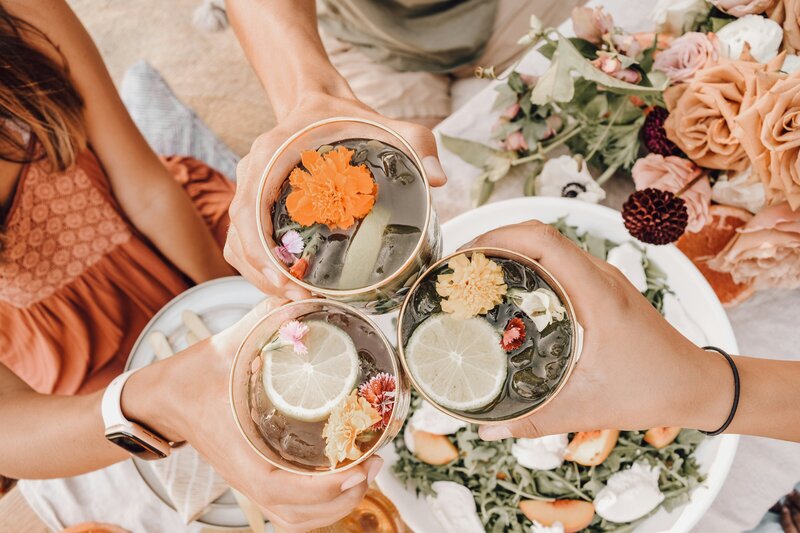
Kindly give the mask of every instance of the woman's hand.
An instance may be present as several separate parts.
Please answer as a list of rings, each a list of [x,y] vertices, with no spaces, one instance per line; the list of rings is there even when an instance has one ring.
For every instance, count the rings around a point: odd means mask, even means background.
[[[225,258],[249,281],[265,292],[282,295],[290,299],[296,300],[307,296],[306,291],[291,282],[271,265],[261,243],[256,222],[256,200],[258,183],[270,157],[285,140],[304,127],[319,120],[336,116],[346,116],[373,120],[394,129],[414,147],[421,159],[432,186],[442,186],[447,180],[437,158],[436,142],[432,131],[419,125],[401,121],[387,119],[357,100],[347,90],[340,95],[333,95],[325,93],[310,93],[271,131],[258,137],[252,145],[250,153],[241,160],[237,168],[237,191],[230,208],[231,224],[225,250]]]
[[[371,458],[363,464],[342,473],[322,476],[307,476],[287,473],[272,466],[254,452],[236,427],[229,401],[228,381],[233,357],[242,339],[259,318],[282,302],[276,298],[264,302],[233,327],[191,348],[192,353],[185,352],[172,357],[184,359],[165,376],[165,384],[173,388],[175,397],[165,405],[159,427],[168,427],[166,437],[184,439],[203,456],[230,485],[246,495],[260,507],[269,520],[281,528],[291,531],[303,531],[328,525],[346,516],[361,500],[383,461],[378,457]]]
[[[538,261],[558,279],[572,300],[578,320],[585,330],[582,354],[574,372],[561,392],[545,407],[531,416],[508,424],[480,427],[482,438],[493,440],[511,437],[537,437],[550,434],[601,429],[641,429],[664,426],[676,426],[713,430],[720,426],[729,413],[733,394],[733,382],[729,366],[722,356],[699,349],[667,323],[658,312],[627,280],[619,270],[581,250],[549,225],[533,221],[498,229],[480,237],[469,246],[491,246],[514,250]]]

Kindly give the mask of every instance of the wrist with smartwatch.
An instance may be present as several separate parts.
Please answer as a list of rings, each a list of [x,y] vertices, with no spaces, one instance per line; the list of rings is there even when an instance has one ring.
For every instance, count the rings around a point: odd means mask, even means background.
[[[133,455],[145,460],[156,460],[165,458],[169,456],[173,448],[181,446],[184,442],[171,442],[152,429],[141,424],[127,419],[123,412],[121,403],[123,390],[128,380],[138,369],[123,373],[112,381],[106,389],[102,399],[101,409],[105,430],[105,437],[111,442]]]

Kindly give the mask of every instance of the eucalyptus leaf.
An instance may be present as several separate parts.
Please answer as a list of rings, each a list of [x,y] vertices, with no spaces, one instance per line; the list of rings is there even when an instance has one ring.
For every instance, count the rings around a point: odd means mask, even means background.
[[[487,163],[484,168],[486,172],[488,181],[493,182],[497,182],[506,176],[511,168],[511,160],[506,158],[491,158]]]
[[[492,108],[493,111],[499,111],[508,107],[517,102],[518,96],[516,92],[507,83],[496,85],[495,90],[497,94],[494,102]]]
[[[476,177],[471,190],[471,197],[473,206],[480,206],[487,202],[491,195],[494,189],[494,182],[488,179],[488,173],[484,173]]]
[[[497,150],[478,142],[453,137],[442,134],[441,138],[443,146],[466,162],[477,167],[484,167],[490,159],[497,158],[501,158],[512,159],[516,158],[516,153],[508,151]]]

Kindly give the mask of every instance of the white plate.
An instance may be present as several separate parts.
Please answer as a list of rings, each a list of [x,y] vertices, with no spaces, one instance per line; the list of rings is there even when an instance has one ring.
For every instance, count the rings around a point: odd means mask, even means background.
[[[570,199],[537,197],[515,199],[489,204],[456,217],[443,224],[444,254],[450,253],[479,235],[495,228],[532,219],[553,222],[566,215],[568,224],[616,242],[632,240],[623,224],[620,213],[606,207]],[[647,246],[648,257],[667,274],[669,285],[693,319],[703,331],[710,343],[733,353],[738,353],[736,340],[726,315],[714,292],[701,274],[688,259],[674,246]],[[730,435],[706,439],[696,450],[696,457],[707,478],[704,485],[695,490],[689,503],[668,513],[662,509],[635,529],[637,533],[672,531],[689,532],[711,505],[727,476],[737,448],[739,436]],[[391,444],[380,452],[386,463],[377,479],[380,488],[393,502],[408,525],[417,533],[441,533],[442,527],[435,519],[426,501],[405,488],[392,474],[392,465],[398,460],[394,448]]]
[[[233,325],[255,306],[265,298],[264,294],[241,277],[235,276],[213,280],[194,287],[177,296],[160,310],[150,321],[140,335],[132,350],[125,370],[147,366],[155,361],[155,354],[147,338],[153,331],[159,331],[166,335],[172,348],[176,353],[187,347],[186,335],[187,329],[181,319],[184,310],[190,310],[198,314],[212,333],[217,333]],[[209,527],[229,529],[249,529],[247,518],[238,506],[232,493],[228,491],[209,506],[208,511],[195,521]],[[166,490],[148,461],[133,458],[134,465],[147,485],[161,500],[174,509]]]

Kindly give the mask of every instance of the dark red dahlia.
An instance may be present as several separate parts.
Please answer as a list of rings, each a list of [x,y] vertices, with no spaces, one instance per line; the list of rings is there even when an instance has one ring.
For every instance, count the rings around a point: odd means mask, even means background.
[[[381,420],[375,424],[375,429],[382,429],[386,427],[390,421],[395,403],[396,391],[396,377],[390,374],[383,372],[374,376],[359,387],[359,393],[378,413],[381,417]]]
[[[661,107],[654,107],[647,115],[641,131],[644,144],[649,151],[664,156],[678,156],[682,155],[682,151],[672,141],[668,139],[664,127],[664,123],[669,114],[665,108]]]
[[[671,192],[652,188],[647,188],[633,193],[628,199],[623,206],[622,214],[625,226],[632,236],[646,243],[660,245],[675,242],[684,234],[688,221],[688,211],[684,200]]]
[[[513,317],[507,324],[502,335],[500,343],[503,349],[507,352],[513,351],[519,348],[526,339],[526,327],[524,322],[518,317]]]

